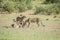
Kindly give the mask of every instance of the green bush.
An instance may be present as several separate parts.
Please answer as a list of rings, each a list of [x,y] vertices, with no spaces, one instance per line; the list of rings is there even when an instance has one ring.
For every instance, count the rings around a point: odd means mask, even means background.
[[[47,15],[50,15],[50,14],[59,14],[60,13],[60,0],[42,0],[43,1],[43,3],[47,3],[47,4],[36,3],[36,5],[35,4],[34,2],[38,2],[38,0],[0,0],[0,11],[8,11],[9,12],[19,11],[19,12],[22,12],[27,10],[31,10],[34,7],[36,8],[36,11],[34,12],[34,14],[39,14],[40,13],[40,14],[47,14]],[[40,2],[41,0],[39,0],[39,2]],[[41,5],[43,5],[42,7]],[[35,6],[36,6],[36,7]]]
[[[26,3],[28,10],[32,9],[32,1],[30,0],[26,0]]]
[[[45,9],[42,7],[36,7],[36,11],[34,13],[35,15],[41,13],[39,12],[44,12]]]
[[[54,4],[56,5],[51,6],[51,12],[55,14],[59,14],[60,13],[59,9],[60,11],[60,5],[58,4]]]
[[[45,0],[44,3],[45,4],[56,3],[60,3],[60,0]]]
[[[0,0],[0,12],[1,10],[3,11],[14,12],[15,10],[21,12],[32,9],[31,2],[31,0]],[[2,9],[3,9],[4,10],[2,10]]]
[[[9,1],[5,3],[3,7],[5,11],[12,12],[15,10],[14,5],[14,3],[13,2],[9,2]]]
[[[60,12],[60,5],[58,4],[54,4],[45,6],[36,7],[36,11],[34,12],[35,16],[37,14],[44,14],[49,15],[54,14],[52,15],[59,14]]]
[[[27,5],[27,9],[29,10],[33,8],[32,5]]]
[[[24,5],[19,5],[18,8],[19,12],[22,12],[27,10],[27,7]]]
[[[37,14],[43,14],[50,15],[51,12],[48,8],[40,6],[41,7],[36,7],[36,11],[34,12],[35,16]]]

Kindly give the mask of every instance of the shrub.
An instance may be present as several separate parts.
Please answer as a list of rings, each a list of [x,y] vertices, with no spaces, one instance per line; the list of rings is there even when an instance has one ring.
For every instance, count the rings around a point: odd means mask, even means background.
[[[20,12],[26,11],[27,9],[26,5],[21,4],[20,3],[18,7],[17,5],[17,8],[19,11]]]
[[[44,12],[45,9],[42,7],[36,7],[36,11],[34,13],[35,15],[41,13],[39,12]]]
[[[32,1],[30,0],[26,0],[26,5],[28,9],[28,10],[32,9]]]
[[[60,3],[60,0],[45,0],[44,3],[45,4],[56,3]]]
[[[48,5],[37,7],[36,6],[36,11],[34,12],[35,16],[37,14],[42,14],[51,15],[51,14],[55,15],[60,13],[60,7],[59,3],[57,4]]]
[[[15,10],[21,12],[32,9],[31,2],[31,0],[0,0],[0,10],[4,9],[3,10],[5,11],[12,12],[14,12]]]
[[[28,10],[29,10],[33,8],[32,5],[27,5]]]
[[[12,12],[15,10],[14,5],[14,3],[12,2],[6,2],[3,7],[5,11]]]

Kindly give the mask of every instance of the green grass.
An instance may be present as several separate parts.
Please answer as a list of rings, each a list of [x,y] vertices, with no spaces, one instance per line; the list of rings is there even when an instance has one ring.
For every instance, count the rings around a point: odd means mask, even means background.
[[[50,32],[40,31],[37,29],[32,30],[34,29],[21,29],[9,28],[8,29],[4,28],[0,28],[0,40],[60,40],[59,36],[60,38],[60,35],[57,34],[57,32]]]

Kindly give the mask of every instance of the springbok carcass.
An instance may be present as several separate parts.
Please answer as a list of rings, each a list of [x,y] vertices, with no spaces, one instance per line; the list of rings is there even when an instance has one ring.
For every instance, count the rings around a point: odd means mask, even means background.
[[[45,25],[41,22],[43,21],[38,18],[28,18],[28,20],[27,18],[23,24],[23,26],[27,25],[25,24],[28,23],[28,28],[30,24],[31,23],[35,23],[39,26],[38,27],[40,26],[39,21],[44,28]]]
[[[17,17],[15,21],[15,19],[13,19],[14,22],[11,26],[14,28],[15,27],[19,28],[24,26],[22,26],[23,24],[23,19],[26,17],[24,16],[20,17]]]

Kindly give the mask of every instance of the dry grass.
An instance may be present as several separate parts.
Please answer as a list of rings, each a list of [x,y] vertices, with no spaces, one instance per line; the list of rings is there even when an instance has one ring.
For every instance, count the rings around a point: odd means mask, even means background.
[[[25,27],[24,29],[22,28],[5,28],[4,26],[12,27],[11,26],[12,22],[13,23],[12,19],[17,18],[15,17],[20,16],[20,14],[16,14],[15,13],[11,14],[0,14],[0,40],[60,40],[59,36],[60,38],[60,19],[58,15],[56,18],[52,18],[55,16],[53,15],[48,16],[44,15],[27,15],[23,14],[27,17],[36,17],[40,18],[45,26],[44,28],[41,24],[40,26],[39,29],[35,23],[31,23],[29,28]],[[46,20],[47,17],[49,20]]]

